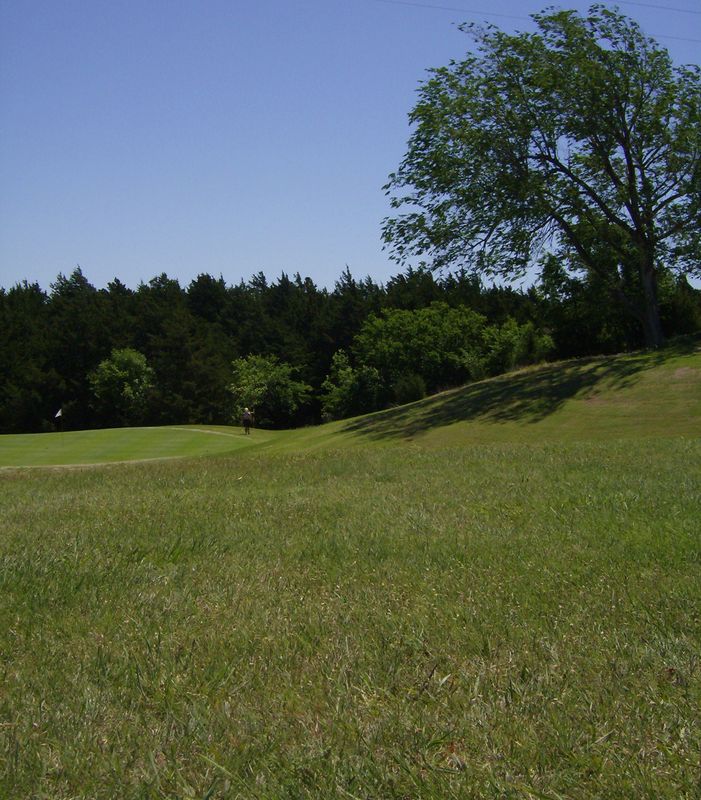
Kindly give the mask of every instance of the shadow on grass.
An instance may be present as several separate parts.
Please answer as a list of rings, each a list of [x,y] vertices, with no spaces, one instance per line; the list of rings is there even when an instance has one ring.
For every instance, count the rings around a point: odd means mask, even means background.
[[[692,354],[700,348],[701,337],[683,337],[658,350],[623,356],[599,358],[542,366],[516,373],[506,374],[434,396],[408,406],[400,407],[351,421],[344,427],[344,431],[377,439],[396,438],[409,439],[431,429],[462,421],[478,420],[489,423],[518,422],[535,423],[555,412],[567,401],[577,396],[586,398],[595,395],[597,387],[614,390],[632,386],[643,371],[659,366],[671,357]]]

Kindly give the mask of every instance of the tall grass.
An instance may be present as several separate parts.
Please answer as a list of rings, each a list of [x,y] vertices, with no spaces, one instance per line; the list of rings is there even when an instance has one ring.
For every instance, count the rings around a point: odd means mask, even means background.
[[[87,471],[7,472],[0,474],[0,796],[41,798],[378,798],[695,798],[701,794],[701,662],[701,545],[699,537],[699,439],[676,436],[594,442],[509,443],[424,448],[411,441],[301,452],[243,452],[215,458],[103,467]]]

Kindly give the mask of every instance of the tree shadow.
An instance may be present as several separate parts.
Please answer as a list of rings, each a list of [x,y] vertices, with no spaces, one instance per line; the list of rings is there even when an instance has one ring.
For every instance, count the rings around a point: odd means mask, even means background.
[[[680,338],[660,350],[629,355],[589,359],[537,367],[475,383],[434,396],[410,405],[395,408],[350,421],[342,430],[376,439],[410,439],[429,430],[458,422],[479,420],[490,423],[518,422],[535,423],[554,413],[567,401],[575,397],[590,398],[595,396],[598,389],[617,390],[633,385],[642,373],[659,365],[674,356],[690,354],[699,350],[701,339],[695,336]]]

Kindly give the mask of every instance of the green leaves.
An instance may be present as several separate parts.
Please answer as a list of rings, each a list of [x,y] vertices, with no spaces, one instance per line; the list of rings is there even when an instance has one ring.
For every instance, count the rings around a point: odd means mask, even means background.
[[[570,11],[533,15],[539,29],[537,34],[506,34],[493,28],[465,27],[477,42],[479,54],[431,72],[431,78],[419,88],[419,100],[410,117],[415,127],[403,162],[388,182],[393,207],[407,212],[385,220],[383,234],[397,260],[429,256],[435,268],[468,264],[489,275],[520,276],[542,251],[561,252],[593,271],[610,274],[610,258],[602,264],[590,239],[581,238],[579,230],[599,230],[603,242],[614,249],[614,261],[627,261],[633,252],[643,295],[628,298],[628,305],[646,326],[653,344],[660,335],[655,286],[658,269],[673,255],[676,271],[699,274],[701,178],[700,78],[698,70],[673,68],[668,53],[644,36],[635,22],[609,9],[594,5],[586,18]],[[631,288],[618,282],[616,292],[625,294]]]
[[[281,362],[274,356],[249,355],[233,362],[233,380],[229,388],[234,398],[233,418],[238,422],[245,406],[254,412],[258,424],[275,427],[288,425],[292,423],[299,408],[309,399],[311,387],[305,383],[295,380],[293,376],[295,371],[291,365]]]
[[[354,368],[344,350],[339,350],[334,354],[329,374],[321,386],[322,414],[326,417],[336,419],[349,417],[372,411],[378,408],[383,398],[383,389],[379,371],[374,367],[361,364]]]
[[[371,316],[364,325],[355,341],[355,349],[361,362],[377,369],[386,385],[390,387],[406,375],[419,374],[430,392],[442,386],[457,385],[470,377],[462,363],[459,352],[479,340],[480,332],[486,321],[481,315],[465,307],[453,308],[442,302],[433,302],[428,307],[413,311],[396,309],[385,310],[381,316]]]
[[[95,398],[96,409],[105,424],[118,425],[128,425],[140,423],[148,395],[154,384],[154,374],[145,357],[139,352],[129,348],[114,349],[109,358],[102,361],[99,365],[89,376],[89,382]]]

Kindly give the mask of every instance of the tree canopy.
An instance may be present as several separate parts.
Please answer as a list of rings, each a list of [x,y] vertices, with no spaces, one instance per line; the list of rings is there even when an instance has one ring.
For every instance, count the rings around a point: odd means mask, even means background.
[[[153,385],[153,372],[142,354],[130,348],[113,349],[110,357],[100,362],[97,368],[89,374],[88,378],[95,397],[95,405],[98,416],[113,424],[132,425],[142,421],[146,406],[148,394]]]
[[[229,387],[234,399],[233,412],[233,420],[238,421],[245,407],[255,413],[256,421],[264,426],[289,426],[295,423],[295,414],[309,398],[312,387],[294,378],[295,367],[278,360],[275,356],[250,355],[236,360],[232,365],[233,381]]]
[[[409,117],[414,127],[404,159],[387,184],[393,207],[403,212],[384,221],[384,238],[399,261],[412,256],[428,257],[434,267],[469,265],[483,273],[512,277],[522,274],[546,254],[556,255],[571,274],[596,275],[608,294],[640,322],[648,345],[658,346],[662,340],[658,291],[659,280],[668,272],[701,276],[701,79],[698,67],[674,67],[666,50],[644,35],[634,21],[602,5],[593,5],[586,17],[574,11],[555,11],[533,15],[538,32],[507,34],[493,27],[462,26],[477,42],[477,52],[431,72]]]

